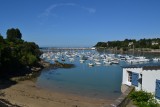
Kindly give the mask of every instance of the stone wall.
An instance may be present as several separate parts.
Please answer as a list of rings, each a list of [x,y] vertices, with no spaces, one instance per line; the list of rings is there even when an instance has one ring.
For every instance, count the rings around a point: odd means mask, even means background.
[[[129,100],[128,96],[134,89],[134,87],[128,87],[128,89],[123,93],[122,93],[120,97],[116,99],[113,103],[108,106],[101,106],[104,107],[127,107],[125,106],[129,103],[130,99]]]

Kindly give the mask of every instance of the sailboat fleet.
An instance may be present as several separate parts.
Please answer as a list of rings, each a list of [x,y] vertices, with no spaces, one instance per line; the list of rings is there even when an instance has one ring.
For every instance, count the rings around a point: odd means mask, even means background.
[[[46,52],[42,54],[40,58],[50,62],[53,63],[56,61],[63,62],[69,62],[73,63],[75,60],[79,60],[80,63],[85,63],[90,67],[92,67],[96,65],[98,66],[99,65],[106,65],[119,64],[120,61],[126,61],[124,62],[132,64],[145,63],[150,61],[154,61],[156,62],[160,61],[160,58],[147,59],[146,57],[142,56],[134,57],[136,56],[130,55],[113,54],[107,54],[105,53],[101,54],[95,51],[84,51],[80,50],[80,51],[75,50],[77,51],[71,50],[64,50],[60,52]]]

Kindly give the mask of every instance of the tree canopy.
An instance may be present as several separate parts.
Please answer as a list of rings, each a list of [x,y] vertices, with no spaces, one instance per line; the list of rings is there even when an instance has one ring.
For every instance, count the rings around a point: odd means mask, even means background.
[[[10,28],[12,29],[8,29],[6,35],[7,33],[7,39],[10,41],[14,41],[18,39],[20,40],[22,37],[22,35],[19,29],[18,28],[14,29],[16,28]]]
[[[40,60],[39,58],[41,54],[39,47],[36,43],[32,42],[27,42],[21,39],[22,37],[22,35],[19,29],[18,29],[10,28],[12,29],[8,29],[6,35],[7,33],[7,37],[5,40],[1,34],[0,37],[0,73],[4,72],[5,71],[16,71],[18,69],[28,66],[30,67],[36,65],[39,60]]]
[[[138,40],[132,39],[126,39],[122,41],[111,41],[103,42],[99,42],[94,46],[98,48],[98,47],[111,48],[124,49],[128,50],[126,49],[139,48],[145,48],[156,49],[160,49],[160,38],[146,39],[145,38],[143,39]]]
[[[3,37],[0,33],[0,43],[1,45],[4,41]]]

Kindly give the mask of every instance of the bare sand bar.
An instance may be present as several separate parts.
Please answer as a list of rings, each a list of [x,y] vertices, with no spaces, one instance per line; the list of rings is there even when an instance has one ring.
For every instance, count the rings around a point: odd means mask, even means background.
[[[49,91],[41,88],[36,87],[36,85],[34,81],[30,80],[24,80],[26,81],[21,81],[16,84],[11,86],[11,87],[0,90],[6,95],[0,97],[2,99],[8,100],[10,103],[18,105],[24,107],[101,107],[108,104],[108,105],[112,102],[114,101],[106,99],[101,99],[91,98],[80,96],[75,95],[66,93],[54,92]]]

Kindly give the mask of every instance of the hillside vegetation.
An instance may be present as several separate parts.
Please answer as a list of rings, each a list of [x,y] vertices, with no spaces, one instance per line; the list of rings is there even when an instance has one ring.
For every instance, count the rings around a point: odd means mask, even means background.
[[[36,43],[32,42],[27,42],[22,39],[22,34],[19,29],[11,28],[12,29],[8,29],[6,33],[6,38],[2,38],[4,37],[0,34],[0,74],[14,72],[20,72],[20,69],[24,68],[28,68],[36,65],[39,60],[40,60],[39,57],[41,54],[39,47]]]
[[[145,49],[143,48],[154,49],[160,49],[160,38],[146,39],[145,38],[143,39],[138,40],[132,39],[126,39],[122,41],[117,41],[119,40],[115,41],[99,42],[94,46],[97,48],[107,48],[111,49],[112,48],[116,48],[117,50],[121,50],[126,51],[132,49],[143,49],[141,48]]]

